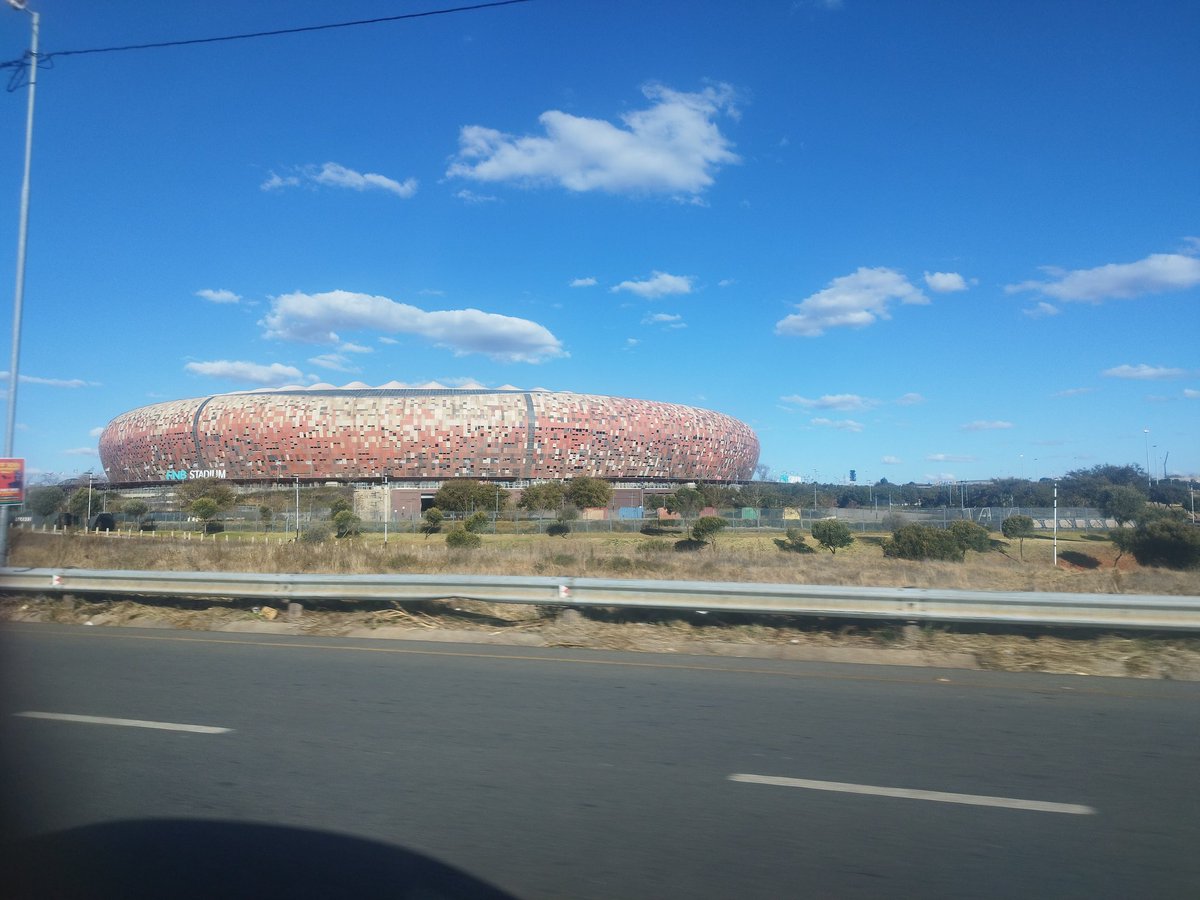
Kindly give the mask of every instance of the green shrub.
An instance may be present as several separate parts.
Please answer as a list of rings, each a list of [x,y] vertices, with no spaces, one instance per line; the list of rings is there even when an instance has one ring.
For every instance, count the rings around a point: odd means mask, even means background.
[[[444,519],[444,515],[439,507],[431,507],[424,513],[423,520],[420,530],[427,538],[432,535],[437,533],[441,530]]]
[[[1181,519],[1164,517],[1140,523],[1129,537],[1129,549],[1139,564],[1177,569],[1187,569],[1200,567],[1200,529]]]
[[[482,545],[482,538],[479,534],[467,531],[466,528],[460,525],[448,532],[446,536],[446,542],[447,546],[453,549],[461,549],[466,550],[478,548]]]
[[[811,529],[812,536],[821,546],[836,554],[836,549],[843,548],[851,545],[854,540],[849,527],[845,522],[837,519],[824,519],[813,522]]]
[[[718,516],[706,516],[696,520],[691,529],[691,537],[693,541],[703,544],[711,542],[715,545],[715,535],[727,526],[726,520]]]
[[[329,539],[331,532],[330,528],[325,523],[317,523],[309,526],[303,530],[300,536],[300,541],[306,543],[321,543]]]
[[[487,513],[482,511],[477,511],[466,518],[463,526],[467,531],[475,534],[479,534],[486,530],[489,523],[489,518]]]
[[[564,537],[571,532],[571,527],[567,522],[561,521],[556,521],[548,525],[546,529],[547,535]]]
[[[348,509],[341,509],[333,518],[337,538],[342,538],[356,536],[361,533],[361,519]]]
[[[978,552],[988,552],[991,548],[991,540],[987,529],[977,523],[966,520],[959,520],[950,524],[946,530],[951,534],[963,550],[974,550]]]
[[[963,561],[965,554],[965,550],[950,532],[929,526],[916,524],[910,524],[902,527],[895,532],[892,538],[883,543],[884,556],[912,560],[926,560]]]
[[[774,543],[779,549],[786,552],[803,553],[812,553],[816,551],[807,544],[805,534],[798,528],[790,527],[786,529],[786,538],[775,538]]]

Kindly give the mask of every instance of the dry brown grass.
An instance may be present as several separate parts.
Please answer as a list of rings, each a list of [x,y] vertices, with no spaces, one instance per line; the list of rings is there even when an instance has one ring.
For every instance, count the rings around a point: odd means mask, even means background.
[[[884,535],[858,535],[855,544],[835,555],[824,551],[796,555],[778,550],[771,533],[743,532],[719,536],[716,547],[686,554],[674,551],[674,539],[621,533],[573,534],[563,539],[537,535],[485,535],[483,547],[474,551],[450,551],[441,536],[393,535],[385,548],[377,535],[310,545],[274,538],[225,536],[200,540],[198,535],[121,536],[14,532],[9,565],[25,567],[296,573],[441,573],[568,576],[958,589],[1200,595],[1200,573],[1141,568],[1126,557],[1114,566],[1115,553],[1108,541],[1075,534],[1059,538],[1059,566],[1051,565],[1052,544],[1049,538],[1026,539],[1023,561],[1014,545],[995,542],[1002,552],[970,553],[964,563],[914,562],[885,558],[880,547]]]

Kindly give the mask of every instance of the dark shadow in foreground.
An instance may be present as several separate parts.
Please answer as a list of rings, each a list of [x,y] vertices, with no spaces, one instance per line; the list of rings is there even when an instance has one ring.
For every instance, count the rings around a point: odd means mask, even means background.
[[[513,896],[456,869],[411,850],[344,835],[279,826],[205,820],[166,820],[129,821],[91,825],[22,841],[5,847],[0,881],[5,898],[72,900],[108,898],[321,898],[345,897],[441,900],[516,900]]]

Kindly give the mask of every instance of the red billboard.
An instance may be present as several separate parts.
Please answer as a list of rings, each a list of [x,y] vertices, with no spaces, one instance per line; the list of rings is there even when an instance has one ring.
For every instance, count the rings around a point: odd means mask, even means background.
[[[22,505],[25,498],[25,459],[9,458],[0,458],[0,506]]]

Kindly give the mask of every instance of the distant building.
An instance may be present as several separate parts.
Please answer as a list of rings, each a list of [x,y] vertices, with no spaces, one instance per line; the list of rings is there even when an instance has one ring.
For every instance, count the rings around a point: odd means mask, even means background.
[[[119,415],[106,427],[99,440],[100,459],[110,481],[117,485],[151,484],[211,476],[249,483],[298,478],[304,481],[435,481],[460,477],[513,481],[569,478],[585,475],[611,480],[748,481],[759,457],[759,441],[748,425],[720,413],[676,404],[561,392],[509,389],[380,389],[353,387],[322,389],[291,388],[234,393],[154,404]]]

